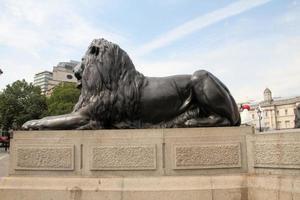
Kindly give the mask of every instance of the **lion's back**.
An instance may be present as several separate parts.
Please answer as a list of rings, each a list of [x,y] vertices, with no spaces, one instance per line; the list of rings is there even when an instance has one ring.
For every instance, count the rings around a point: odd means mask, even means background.
[[[176,75],[178,76],[160,77],[146,77],[148,82],[147,86],[142,89],[141,94],[141,99],[140,104],[141,118],[147,121],[148,120],[152,122],[159,122],[162,120],[173,118],[175,115],[179,114],[181,108],[185,101],[190,95],[189,85],[191,76],[189,75]]]

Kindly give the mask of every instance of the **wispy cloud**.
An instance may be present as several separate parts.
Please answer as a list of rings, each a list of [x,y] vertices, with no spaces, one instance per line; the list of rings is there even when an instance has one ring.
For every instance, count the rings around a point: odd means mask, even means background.
[[[93,39],[100,36],[119,42],[123,37],[115,33],[104,30],[96,26],[74,11],[74,6],[70,4],[72,2],[66,1],[59,1],[55,0],[46,2],[42,1],[26,0],[27,1],[5,0],[3,2],[4,7],[3,11],[0,15],[0,23],[1,27],[0,32],[0,40],[1,44],[5,44],[13,48],[24,49],[35,51],[40,48],[44,48],[48,46],[53,46],[53,42],[60,45],[59,48],[62,46],[68,46],[77,47],[86,46]]]
[[[222,8],[214,11],[204,15],[200,16],[185,23],[167,32],[162,34],[150,42],[145,44],[139,48],[136,55],[142,55],[152,51],[159,48],[166,46],[175,41],[194,32],[225,19],[232,16],[240,14],[255,7],[263,5],[271,1],[272,0],[240,0]]]
[[[20,1],[18,0],[3,0],[0,4],[1,13],[0,14],[0,65],[4,73],[1,77],[0,82],[0,88],[4,88],[6,84],[8,84],[16,80],[24,78],[28,81],[32,81],[34,74],[43,70],[50,70],[57,62],[72,59],[80,59],[89,43],[95,38],[101,37],[105,37],[118,43],[124,39],[122,36],[112,31],[106,30],[94,24],[85,17],[76,11],[77,5],[71,1],[65,0],[38,1],[32,0]],[[17,73],[20,69],[24,69],[22,73]]]
[[[263,98],[262,93],[267,86],[271,88],[275,96],[279,96],[300,95],[300,81],[299,77],[300,71],[300,60],[299,56],[300,48],[300,37],[277,37],[271,36],[268,38],[263,38],[240,41],[232,41],[218,48],[205,52],[191,51],[180,54],[175,58],[167,59],[163,59],[155,61],[149,60],[137,60],[137,66],[144,66],[137,68],[146,75],[151,76],[166,76],[176,74],[191,74],[197,70],[204,69],[213,73],[228,86],[237,101],[246,101],[250,99],[255,99],[259,100]]]

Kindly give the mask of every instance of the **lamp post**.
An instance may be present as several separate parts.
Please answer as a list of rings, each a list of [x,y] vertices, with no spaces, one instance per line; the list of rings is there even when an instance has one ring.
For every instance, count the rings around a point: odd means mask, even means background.
[[[259,132],[262,132],[261,122],[262,118],[262,110],[260,106],[260,104],[256,109],[258,117],[259,123]]]

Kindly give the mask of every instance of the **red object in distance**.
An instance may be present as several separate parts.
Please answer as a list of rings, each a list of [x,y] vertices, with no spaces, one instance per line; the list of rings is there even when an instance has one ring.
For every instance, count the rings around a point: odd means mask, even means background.
[[[242,109],[245,110],[245,109],[250,110],[250,105],[246,104],[244,104],[243,106],[242,104]]]

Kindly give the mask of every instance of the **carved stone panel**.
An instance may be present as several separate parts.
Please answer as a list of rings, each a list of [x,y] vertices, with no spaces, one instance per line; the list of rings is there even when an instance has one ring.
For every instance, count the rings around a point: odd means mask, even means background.
[[[93,170],[156,170],[156,145],[140,145],[136,146],[132,145],[116,145],[114,146],[97,146],[91,148],[91,155],[90,157],[91,161],[91,165],[90,169]]]
[[[203,144],[181,145],[174,145],[173,150],[174,162],[173,169],[208,169],[229,168],[241,168],[241,143],[229,143],[223,144],[217,143],[219,144]]]
[[[293,168],[297,169],[300,168],[300,143],[298,142],[260,142],[258,143],[254,143],[254,167],[269,168]]]
[[[41,145],[40,146],[34,145],[18,145],[15,150],[15,159],[14,166],[15,170],[74,170],[74,145],[58,145]]]

